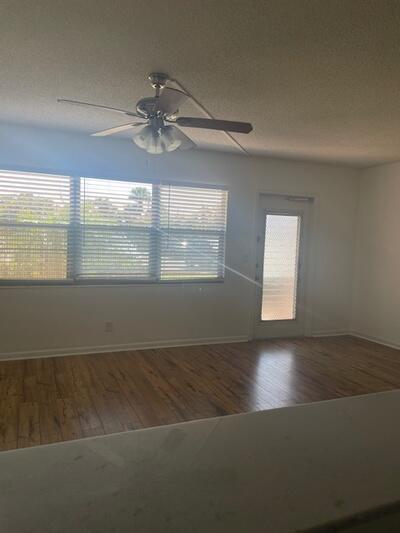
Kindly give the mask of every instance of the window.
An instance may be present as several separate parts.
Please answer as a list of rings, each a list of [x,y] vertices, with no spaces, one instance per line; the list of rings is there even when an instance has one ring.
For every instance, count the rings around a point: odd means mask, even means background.
[[[26,173],[0,172],[0,278],[4,283],[27,282],[58,282],[139,281],[221,280],[224,275],[224,258],[227,200],[227,191],[219,188],[186,186],[160,183],[147,183]]]
[[[200,279],[209,278],[211,272],[215,278],[222,278],[224,274],[224,251],[226,216],[226,192],[216,189],[175,186],[160,186],[160,274],[161,278],[166,280],[195,278]]]
[[[294,320],[296,316],[296,304],[300,234],[301,216],[267,214],[265,224],[265,235],[263,277],[262,304],[261,317],[262,321],[281,320]]]
[[[153,235],[153,214],[158,210],[158,206],[153,205],[153,185],[117,181],[82,178],[80,182],[79,237],[79,241],[76,247],[76,256],[79,260],[76,270],[76,276],[81,279],[122,278],[146,279],[155,278],[154,264],[157,252]]]
[[[36,174],[22,174],[2,172],[0,176],[0,278],[6,280],[51,280],[66,279],[68,271],[68,248],[70,212],[70,178],[63,176],[51,176]]]

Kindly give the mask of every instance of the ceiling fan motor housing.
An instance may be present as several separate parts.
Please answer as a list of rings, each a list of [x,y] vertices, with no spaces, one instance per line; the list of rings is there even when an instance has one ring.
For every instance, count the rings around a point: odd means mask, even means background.
[[[147,97],[138,101],[136,105],[136,110],[138,114],[145,118],[148,118],[152,116],[155,116],[157,112],[157,98],[155,97]]]

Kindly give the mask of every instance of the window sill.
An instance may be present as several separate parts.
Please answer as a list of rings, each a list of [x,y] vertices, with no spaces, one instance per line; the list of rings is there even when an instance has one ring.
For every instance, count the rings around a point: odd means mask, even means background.
[[[17,289],[26,288],[30,289],[35,288],[73,288],[96,287],[114,287],[124,286],[137,287],[142,286],[185,285],[192,285],[196,284],[200,285],[209,284],[223,284],[226,278],[209,279],[195,278],[197,279],[179,280],[166,280],[162,281],[140,280],[135,281],[129,280],[99,280],[63,281],[59,280],[51,281],[22,281],[16,282],[12,281],[8,282],[4,281],[0,282],[0,289]]]

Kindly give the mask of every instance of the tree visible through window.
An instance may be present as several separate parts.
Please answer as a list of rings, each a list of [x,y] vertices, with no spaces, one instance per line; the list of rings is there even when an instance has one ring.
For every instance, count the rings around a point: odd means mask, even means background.
[[[224,258],[227,192],[221,189],[99,179],[24,173],[0,172],[0,278],[4,281],[64,281],[109,280],[148,281],[206,279],[221,279],[224,274]]]

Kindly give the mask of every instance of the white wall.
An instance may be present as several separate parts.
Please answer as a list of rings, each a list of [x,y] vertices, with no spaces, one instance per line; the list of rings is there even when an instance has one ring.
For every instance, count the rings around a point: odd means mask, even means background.
[[[311,334],[347,331],[350,324],[356,196],[359,171],[345,167],[198,151],[162,156],[149,156],[135,148],[130,141],[123,139],[102,139],[68,133],[5,125],[0,130],[0,168],[51,171],[101,177],[142,178],[159,178],[198,182],[220,183],[229,186],[229,205],[226,259],[228,266],[249,277],[254,277],[255,213],[259,191],[315,196],[314,217],[314,249],[315,267],[311,272]],[[247,338],[252,328],[253,302],[253,285],[242,277],[227,270],[225,283],[219,284],[179,284],[169,285],[0,288],[0,353],[3,357],[23,355],[33,351],[40,353],[70,352],[95,349],[103,346],[152,344]],[[104,333],[104,321],[114,321],[114,333]]]
[[[354,285],[353,331],[361,335],[400,347],[400,163],[370,168],[362,172],[360,179],[359,198],[357,222],[357,240]]]

